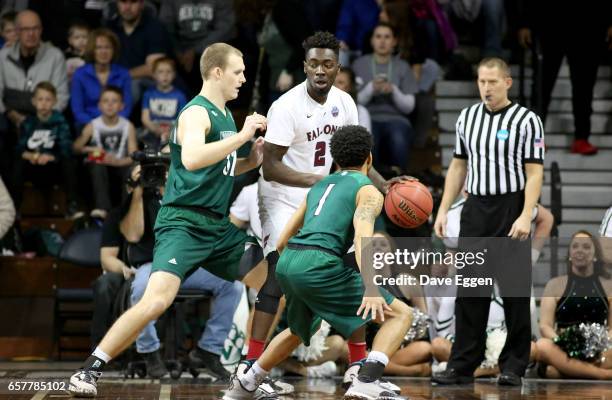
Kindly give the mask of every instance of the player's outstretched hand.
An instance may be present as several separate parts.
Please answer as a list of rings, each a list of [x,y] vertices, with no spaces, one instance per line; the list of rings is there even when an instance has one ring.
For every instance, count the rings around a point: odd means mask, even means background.
[[[253,144],[251,148],[249,156],[249,160],[253,168],[257,167],[262,164],[263,158],[264,137],[259,137]]]
[[[249,139],[254,136],[254,135],[257,130],[264,131],[267,129],[267,121],[266,117],[255,112],[252,114],[246,117],[241,133],[245,134]]]
[[[395,177],[388,180],[383,183],[383,187],[382,187],[384,194],[387,194],[389,190],[394,184],[402,182],[413,181],[418,181],[418,179],[414,177],[406,175],[402,175],[402,176]]]
[[[372,297],[368,297],[364,296],[362,302],[362,303],[357,312],[356,315],[362,315],[362,319],[366,319],[371,311],[371,316],[372,320],[376,320],[378,315],[380,315],[380,321],[384,321],[384,317],[385,311],[391,311],[391,308],[386,303],[383,297],[379,296]]]

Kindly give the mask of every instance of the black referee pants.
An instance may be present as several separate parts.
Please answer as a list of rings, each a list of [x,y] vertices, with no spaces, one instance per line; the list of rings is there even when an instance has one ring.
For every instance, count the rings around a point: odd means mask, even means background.
[[[506,237],[512,225],[522,212],[524,201],[524,192],[517,192],[495,196],[469,196],[462,210],[461,218],[459,248],[466,248],[473,245],[476,238],[496,238],[488,242],[484,239],[488,252],[486,256],[486,273],[474,272],[474,268],[466,267],[457,273],[467,276],[492,276],[498,284],[503,301],[507,331],[507,339],[499,358],[499,366],[502,373],[511,372],[523,377],[529,358],[531,337],[529,295],[531,291],[531,269],[529,241],[522,242],[511,240]],[[466,288],[459,285],[455,307],[455,341],[452,347],[448,368],[454,368],[460,375],[471,376],[484,358],[486,346],[486,332],[492,288]]]

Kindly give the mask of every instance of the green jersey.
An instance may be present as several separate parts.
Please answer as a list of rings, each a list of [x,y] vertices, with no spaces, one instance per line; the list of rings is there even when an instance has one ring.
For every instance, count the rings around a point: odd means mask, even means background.
[[[178,123],[178,116],[170,138],[171,162],[162,205],[175,206],[200,207],[221,215],[225,215],[229,207],[229,201],[234,181],[234,172],[236,161],[236,150],[217,163],[194,171],[188,171],[181,162],[181,146],[177,141]],[[225,114],[221,111],[205,97],[198,95],[185,105],[179,114],[190,107],[202,107],[208,114],[211,126],[209,132],[203,140],[209,143],[221,140],[233,135],[237,132],[235,123],[229,109],[225,107]]]
[[[356,208],[356,196],[361,187],[373,184],[368,177],[356,171],[342,170],[324,178],[312,187],[306,197],[307,207],[303,226],[295,237],[289,240],[289,243],[308,246],[316,246],[327,249],[341,257],[346,253],[353,243],[354,234],[353,219]]]

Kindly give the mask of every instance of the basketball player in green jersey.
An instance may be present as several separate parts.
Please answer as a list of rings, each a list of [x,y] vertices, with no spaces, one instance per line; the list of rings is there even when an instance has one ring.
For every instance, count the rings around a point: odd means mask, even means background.
[[[305,200],[287,224],[277,243],[277,248],[281,253],[276,270],[276,277],[285,296],[289,328],[275,337],[257,361],[244,361],[238,366],[223,400],[240,400],[257,398],[255,391],[271,369],[291,354],[301,342],[307,344],[323,318],[343,336],[348,337],[372,318],[382,323],[368,358],[345,395],[345,399],[395,399],[399,396],[380,383],[380,379],[390,356],[397,350],[412,321],[412,309],[385,290],[374,287],[356,271],[343,263],[343,256],[351,245],[355,243],[357,263],[364,274],[366,266],[361,265],[362,239],[373,236],[375,218],[380,214],[384,198],[366,175],[372,164],[372,137],[364,127],[349,125],[340,128],[331,138],[330,147],[332,156],[339,170],[321,180],[311,188]]]
[[[238,268],[248,240],[247,235],[232,224],[227,216],[229,200],[235,176],[258,166],[261,162],[263,141],[256,141],[248,158],[236,160],[236,149],[253,138],[256,130],[266,130],[266,117],[256,114],[247,117],[242,130],[237,132],[233,118],[225,103],[238,97],[238,90],[245,81],[242,55],[240,51],[224,43],[215,43],[205,50],[200,61],[203,84],[201,92],[182,109],[175,124],[170,143],[171,163],[162,204],[155,226],[155,245],[152,272],[142,299],[117,320],[81,369],[71,377],[69,387],[71,393],[78,396],[92,397],[97,394],[96,384],[103,366],[129,346],[148,322],[156,319],[172,304],[182,281],[196,269],[202,267],[227,280],[241,279],[246,272]]]

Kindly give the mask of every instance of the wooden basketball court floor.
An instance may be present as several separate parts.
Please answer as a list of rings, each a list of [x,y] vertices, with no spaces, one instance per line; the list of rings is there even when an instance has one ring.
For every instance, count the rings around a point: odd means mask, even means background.
[[[428,378],[390,378],[390,380],[401,387],[403,396],[416,400],[430,399],[467,400],[507,400],[518,399],[535,400],[554,399],[577,400],[612,399],[612,382],[577,380],[557,380],[525,379],[522,388],[508,388],[498,387],[494,380],[482,379],[471,385],[446,386],[442,387],[432,385]],[[219,399],[227,385],[212,382],[204,375],[195,379],[185,372],[179,380],[167,379],[156,380],[144,379],[125,379],[121,371],[110,371],[105,373],[98,386],[98,400],[196,400]],[[11,391],[7,388],[11,382],[66,382],[77,364],[72,362],[34,363],[0,362],[0,399],[23,400],[57,400],[71,398],[68,394],[60,391],[30,390]],[[332,400],[341,399],[344,391],[340,385],[341,377],[333,379],[320,379],[286,378],[286,381],[295,385],[296,391],[292,396],[285,396],[282,400]]]

